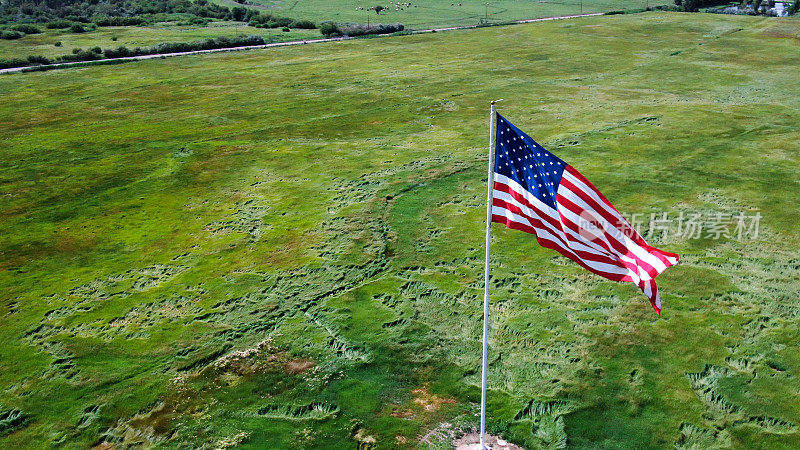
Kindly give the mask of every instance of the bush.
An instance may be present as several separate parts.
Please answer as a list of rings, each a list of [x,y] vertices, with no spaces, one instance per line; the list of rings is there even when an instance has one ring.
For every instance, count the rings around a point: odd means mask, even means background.
[[[64,20],[65,19],[72,22],[89,23],[90,21],[86,16],[82,15],[76,15],[72,14],[74,15],[68,15],[64,16]]]
[[[26,24],[21,24],[15,26],[11,28],[11,30],[21,32],[25,34],[39,34],[43,32],[37,27],[32,25]]]
[[[284,17],[274,17],[266,24],[267,28],[278,28],[289,27],[293,21],[292,19]]]
[[[292,28],[297,29],[315,29],[316,27],[315,23],[309,20],[297,20],[292,22],[289,26]]]
[[[404,30],[404,25],[401,23],[394,24],[378,24],[377,34],[383,34],[400,32]]]
[[[282,27],[282,32],[289,32],[291,31],[290,28],[286,27],[284,27],[283,29]]]
[[[326,37],[347,36],[354,37],[368,35],[374,35],[396,33],[404,30],[404,25],[400,23],[392,24],[377,24],[368,26],[363,24],[357,24],[353,23],[345,24],[336,24],[332,22],[323,22],[319,28],[321,33]]]
[[[9,60],[0,59],[0,69],[12,68],[17,67],[25,67],[31,64],[26,60],[20,59],[7,59]]]
[[[73,52],[73,54],[61,56],[59,59],[63,61],[91,61],[95,60],[102,59],[102,55],[91,51],[86,51],[78,49],[78,52]]]
[[[358,36],[371,35],[388,34],[403,31],[404,29],[404,25],[400,23],[395,24],[378,24],[369,26],[362,24],[347,24],[339,26],[340,32],[344,35],[354,37]]]
[[[678,7],[678,10],[688,12],[698,12],[702,8],[709,7],[721,4],[728,5],[728,0],[674,0],[675,5]],[[757,12],[758,5],[761,3],[761,0],[754,0],[755,4],[755,8]]]
[[[323,22],[319,28],[320,32],[326,37],[331,38],[329,37],[341,36],[343,32],[339,29],[338,25],[332,22]]]
[[[237,21],[241,21],[245,20],[246,14],[247,16],[248,9],[243,7],[234,7],[231,11],[232,16],[233,20]]]
[[[56,41],[54,45],[57,47],[61,47],[62,46],[62,42],[60,41]]]
[[[82,67],[100,65],[111,65],[120,64],[121,62],[117,61],[99,60],[94,61],[80,62],[75,65],[78,67]],[[51,65],[36,65],[31,67],[27,67],[22,70],[23,73],[36,72],[40,72],[52,70],[56,69],[58,67]]]
[[[182,52],[198,50],[206,50],[224,48],[230,48],[243,46],[260,45],[265,43],[263,37],[258,35],[244,36],[230,38],[224,37],[212,38],[198,41],[183,43],[164,43],[145,49],[137,49],[136,54],[160,54]]]
[[[43,56],[35,56],[31,55],[33,56],[28,56],[27,59],[28,63],[33,64],[51,64],[52,61],[48,58]]]
[[[146,23],[145,19],[141,17],[101,17],[93,19],[93,22],[98,26],[136,26],[141,25]]]
[[[115,58],[135,56],[134,52],[124,46],[121,46],[116,49],[108,49],[102,50],[106,58]]]
[[[797,15],[800,10],[800,0],[795,0],[792,4],[788,9],[788,14],[791,15]]]
[[[51,29],[64,29],[69,28],[73,25],[70,21],[64,20],[55,20],[57,21],[48,22],[45,26],[46,28]]]
[[[77,23],[70,25],[70,32],[75,33],[83,33],[86,31],[83,25]]]
[[[8,40],[12,40],[22,38],[26,34],[18,31],[4,30],[0,32],[0,39]]]
[[[34,65],[48,65],[57,62],[97,62],[105,58],[117,58],[151,54],[161,54],[197,50],[204,50],[255,45],[263,45],[265,41],[262,36],[253,35],[251,36],[240,36],[231,38],[221,37],[183,43],[164,43],[146,48],[137,47],[133,49],[129,49],[123,46],[113,49],[101,50],[98,46],[86,51],[79,48],[73,49],[72,54],[61,56],[55,61],[42,56],[30,56],[26,59],[0,60],[0,69],[16,67],[26,67]]]
[[[295,28],[316,28],[313,22],[306,20],[296,21],[290,18],[273,16],[269,14],[258,13],[254,13],[246,18],[250,26],[261,28],[282,28],[286,27]]]

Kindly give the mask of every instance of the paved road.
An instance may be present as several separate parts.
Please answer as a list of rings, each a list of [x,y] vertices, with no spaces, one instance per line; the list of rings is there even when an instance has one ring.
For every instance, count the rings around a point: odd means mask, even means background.
[[[118,62],[154,59],[165,57],[169,57],[210,53],[237,51],[311,44],[348,40],[354,38],[346,37],[339,37],[335,38],[331,38],[297,41],[293,41],[247,46],[217,49],[146,55],[128,57],[104,59],[100,61]],[[572,15],[522,20],[514,21],[513,24],[519,24],[576,18],[602,15],[604,13],[591,13],[587,14]],[[468,26],[462,26],[416,30],[411,33],[415,34],[438,32],[476,28],[479,25],[472,25]],[[49,65],[47,69],[66,68],[84,65],[84,62],[70,62]],[[4,74],[22,72],[31,67],[12,68],[0,69],[0,74]]]

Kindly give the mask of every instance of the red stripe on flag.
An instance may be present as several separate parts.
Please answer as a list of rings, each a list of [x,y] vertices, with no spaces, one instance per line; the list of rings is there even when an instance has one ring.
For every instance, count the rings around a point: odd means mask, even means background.
[[[635,254],[623,243],[618,240],[604,229],[600,229],[607,242],[598,238],[591,241],[596,245],[598,245],[610,252],[616,254],[623,255],[636,261],[641,268],[652,277],[656,276],[660,272],[648,262],[640,258]],[[557,198],[557,202],[559,206],[559,210],[564,207],[579,216],[584,209],[576,205],[569,200],[559,194]],[[563,224],[579,234],[581,231],[581,227],[559,212]],[[622,262],[630,268],[629,263]],[[634,269],[633,271],[639,273]]]
[[[599,204],[591,195],[570,181],[568,177],[562,177],[561,184],[587,203],[591,207],[599,213],[612,224],[616,223],[622,233],[647,251],[662,262],[667,267],[674,265],[679,258],[679,255],[661,250],[651,246],[641,236],[598,189],[573,167],[568,165],[564,170],[588,187],[595,196],[601,200],[603,204]],[[670,261],[669,257],[675,260],[676,261]]]
[[[617,266],[622,268],[626,267],[618,260],[616,260],[607,255],[602,255],[594,254],[581,250],[573,248],[568,244],[569,237],[560,229],[550,227],[544,223],[537,217],[533,217],[525,213],[522,209],[517,206],[497,198],[493,198],[493,206],[497,206],[507,210],[526,219],[534,225],[547,230],[556,237],[561,245],[565,250],[573,253],[580,258],[591,261]],[[502,223],[506,223],[505,219]]]
[[[499,182],[494,182],[494,189],[508,194],[517,201],[527,207],[533,210],[540,210],[540,208],[536,206],[529,202],[527,198],[507,185]],[[555,227],[560,227],[560,222],[551,216],[543,213],[541,217]]]
[[[589,266],[582,260],[554,242],[542,238],[537,235],[532,227],[513,221],[504,216],[496,215],[492,215],[492,222],[500,223],[505,225],[509,228],[526,232],[535,235],[539,244],[544,247],[556,251],[575,262],[584,268],[603,277],[613,281],[631,281],[628,277],[623,275],[600,271]]]

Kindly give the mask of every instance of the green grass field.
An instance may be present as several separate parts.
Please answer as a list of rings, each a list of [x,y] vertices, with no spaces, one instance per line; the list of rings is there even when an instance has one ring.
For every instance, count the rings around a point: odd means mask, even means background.
[[[694,14],[648,13],[138,62],[122,65],[0,76],[0,448],[111,446],[297,448],[448,448],[452,435],[478,425],[485,180],[489,99],[505,98],[499,111],[593,181],[620,210],[630,215],[758,212],[763,215],[757,240],[655,236],[650,243],[683,256],[680,264],[658,277],[665,309],[659,318],[635,286],[605,281],[539,245],[530,235],[494,225],[488,430],[527,448],[796,448],[800,446],[800,319],[799,130],[798,20]]]
[[[248,0],[248,6],[278,14],[308,18],[319,22],[329,20],[338,22],[371,23],[402,23],[407,27],[413,29],[474,25],[484,21],[491,23],[506,22],[517,20],[578,14],[583,13],[644,9],[648,6],[671,5],[672,1],[660,0],[570,0],[502,0],[489,2],[476,0],[466,0],[458,1],[450,0],[392,1],[386,2],[362,0],[346,0],[334,2],[327,0]],[[236,5],[235,0],[216,0],[217,3],[230,7]],[[377,5],[387,8],[378,15],[369,9]]]
[[[131,49],[138,47],[147,47],[166,42],[188,42],[222,36],[229,37],[255,35],[263,36],[265,40],[277,42],[320,38],[322,37],[318,30],[293,30],[284,33],[279,29],[262,29],[248,26],[240,22],[220,22],[210,22],[207,26],[179,26],[174,23],[161,23],[149,26],[101,27],[92,32],[75,34],[67,30],[46,30],[41,34],[27,35],[17,40],[0,40],[0,59],[23,58],[29,55],[37,55],[53,58],[71,53],[74,48],[88,49],[98,46],[104,49],[125,46]],[[61,46],[56,46],[56,42],[61,42]]]
[[[319,23],[326,21],[364,23],[402,23],[409,29],[475,25],[482,22],[499,23],[525,19],[621,10],[638,10],[650,6],[672,4],[665,0],[574,0],[554,1],[550,0],[532,1],[505,0],[488,3],[472,0],[454,3],[446,0],[428,0],[418,5],[402,7],[386,3],[386,9],[379,15],[365,9],[376,5],[358,0],[349,0],[344,3],[325,0],[306,0],[290,2],[266,0],[254,0],[247,3],[247,7],[281,16],[287,16],[297,19],[310,19]],[[279,42],[318,38],[322,37],[317,30],[292,30],[286,33],[278,29],[263,29],[252,27],[243,22],[215,21],[205,26],[179,25],[175,22],[163,22],[145,26],[100,27],[89,33],[73,33],[68,30],[51,30],[41,27],[43,33],[28,35],[16,40],[0,40],[0,59],[25,58],[29,56],[42,56],[52,58],[70,54],[73,49],[136,47],[147,47],[167,42],[187,42],[222,36],[229,37],[240,35],[262,35],[266,41]],[[219,4],[229,7],[243,6],[233,0],[215,0]]]

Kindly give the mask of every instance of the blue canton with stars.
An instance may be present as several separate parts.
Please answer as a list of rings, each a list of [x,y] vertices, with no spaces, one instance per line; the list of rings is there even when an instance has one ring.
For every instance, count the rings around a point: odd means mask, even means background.
[[[495,157],[495,172],[505,176],[515,181],[538,199],[556,210],[556,194],[566,163],[549,152],[499,114],[497,114]]]

